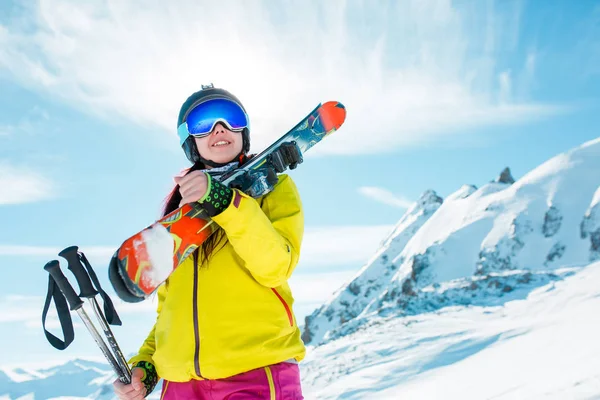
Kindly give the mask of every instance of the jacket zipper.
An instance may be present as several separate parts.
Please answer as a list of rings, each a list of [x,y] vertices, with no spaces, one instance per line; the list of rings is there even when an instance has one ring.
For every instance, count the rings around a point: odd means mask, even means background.
[[[294,326],[292,313],[288,305],[283,298],[277,291],[275,288],[272,288],[272,290],[279,299],[280,301],[283,305],[287,314],[290,325],[290,326]]]
[[[198,269],[198,253],[196,250],[194,253],[194,267],[193,298],[193,315],[194,327],[195,343],[194,362],[195,372],[198,377],[202,378],[200,367],[199,359],[200,345],[199,328],[198,313]]]

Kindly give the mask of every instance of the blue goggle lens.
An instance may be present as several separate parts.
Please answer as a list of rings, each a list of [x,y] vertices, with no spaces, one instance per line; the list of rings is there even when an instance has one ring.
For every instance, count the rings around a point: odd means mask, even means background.
[[[208,135],[214,128],[218,122],[222,122],[231,130],[241,130],[249,126],[248,118],[241,106],[232,101],[224,99],[213,99],[199,104],[190,111],[186,119],[178,129],[180,140],[183,144],[188,135],[199,137]]]

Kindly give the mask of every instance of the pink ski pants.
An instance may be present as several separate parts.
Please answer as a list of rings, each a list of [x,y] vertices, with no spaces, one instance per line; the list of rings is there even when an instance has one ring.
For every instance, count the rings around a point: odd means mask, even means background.
[[[299,368],[297,364],[283,362],[278,364],[250,371],[224,379],[212,380],[193,380],[185,383],[167,381],[163,381],[161,400],[244,400],[256,399],[261,400],[303,400],[300,379]]]

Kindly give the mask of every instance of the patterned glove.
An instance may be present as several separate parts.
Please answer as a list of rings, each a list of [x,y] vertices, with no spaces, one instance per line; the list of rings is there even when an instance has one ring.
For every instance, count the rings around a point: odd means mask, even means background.
[[[146,388],[146,394],[149,395],[154,389],[158,381],[158,376],[155,368],[153,364],[145,361],[141,361],[136,363],[133,367],[137,367],[144,370],[144,377],[142,381]]]
[[[198,201],[203,209],[205,209],[207,213],[210,217],[214,217],[224,211],[230,203],[233,197],[233,190],[219,182],[208,174],[208,186],[205,195]]]

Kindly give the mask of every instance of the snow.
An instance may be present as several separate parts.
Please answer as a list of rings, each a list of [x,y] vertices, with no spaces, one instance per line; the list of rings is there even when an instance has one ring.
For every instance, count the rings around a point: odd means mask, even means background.
[[[466,198],[475,192],[478,189],[473,185],[469,185],[465,184],[458,190],[452,194],[448,196],[447,200],[456,200]]]
[[[600,185],[594,194],[590,207],[591,208],[599,204],[600,204]]]
[[[0,368],[0,373],[5,374],[7,378],[14,382],[23,382],[44,377],[44,375],[34,370],[30,370],[22,368],[8,369],[10,368]]]
[[[600,259],[600,187],[596,190],[591,203],[587,210],[586,210],[584,219],[581,224],[580,229],[581,238],[590,238],[590,244],[591,260],[596,260]]]
[[[173,269],[173,254],[175,243],[169,231],[159,223],[157,223],[142,232],[142,243],[135,243],[136,248],[143,243],[146,248],[152,268],[146,269],[149,273],[143,277],[150,280],[148,287],[156,287],[167,279]]]
[[[472,399],[588,399],[600,393],[600,326],[597,316],[600,305],[600,263],[593,263],[562,279],[532,290],[525,299],[512,299],[501,305],[481,307],[468,306],[450,307],[435,312],[403,317],[373,318],[369,327],[311,350],[302,365],[304,391],[306,399],[432,399],[449,398]]]

